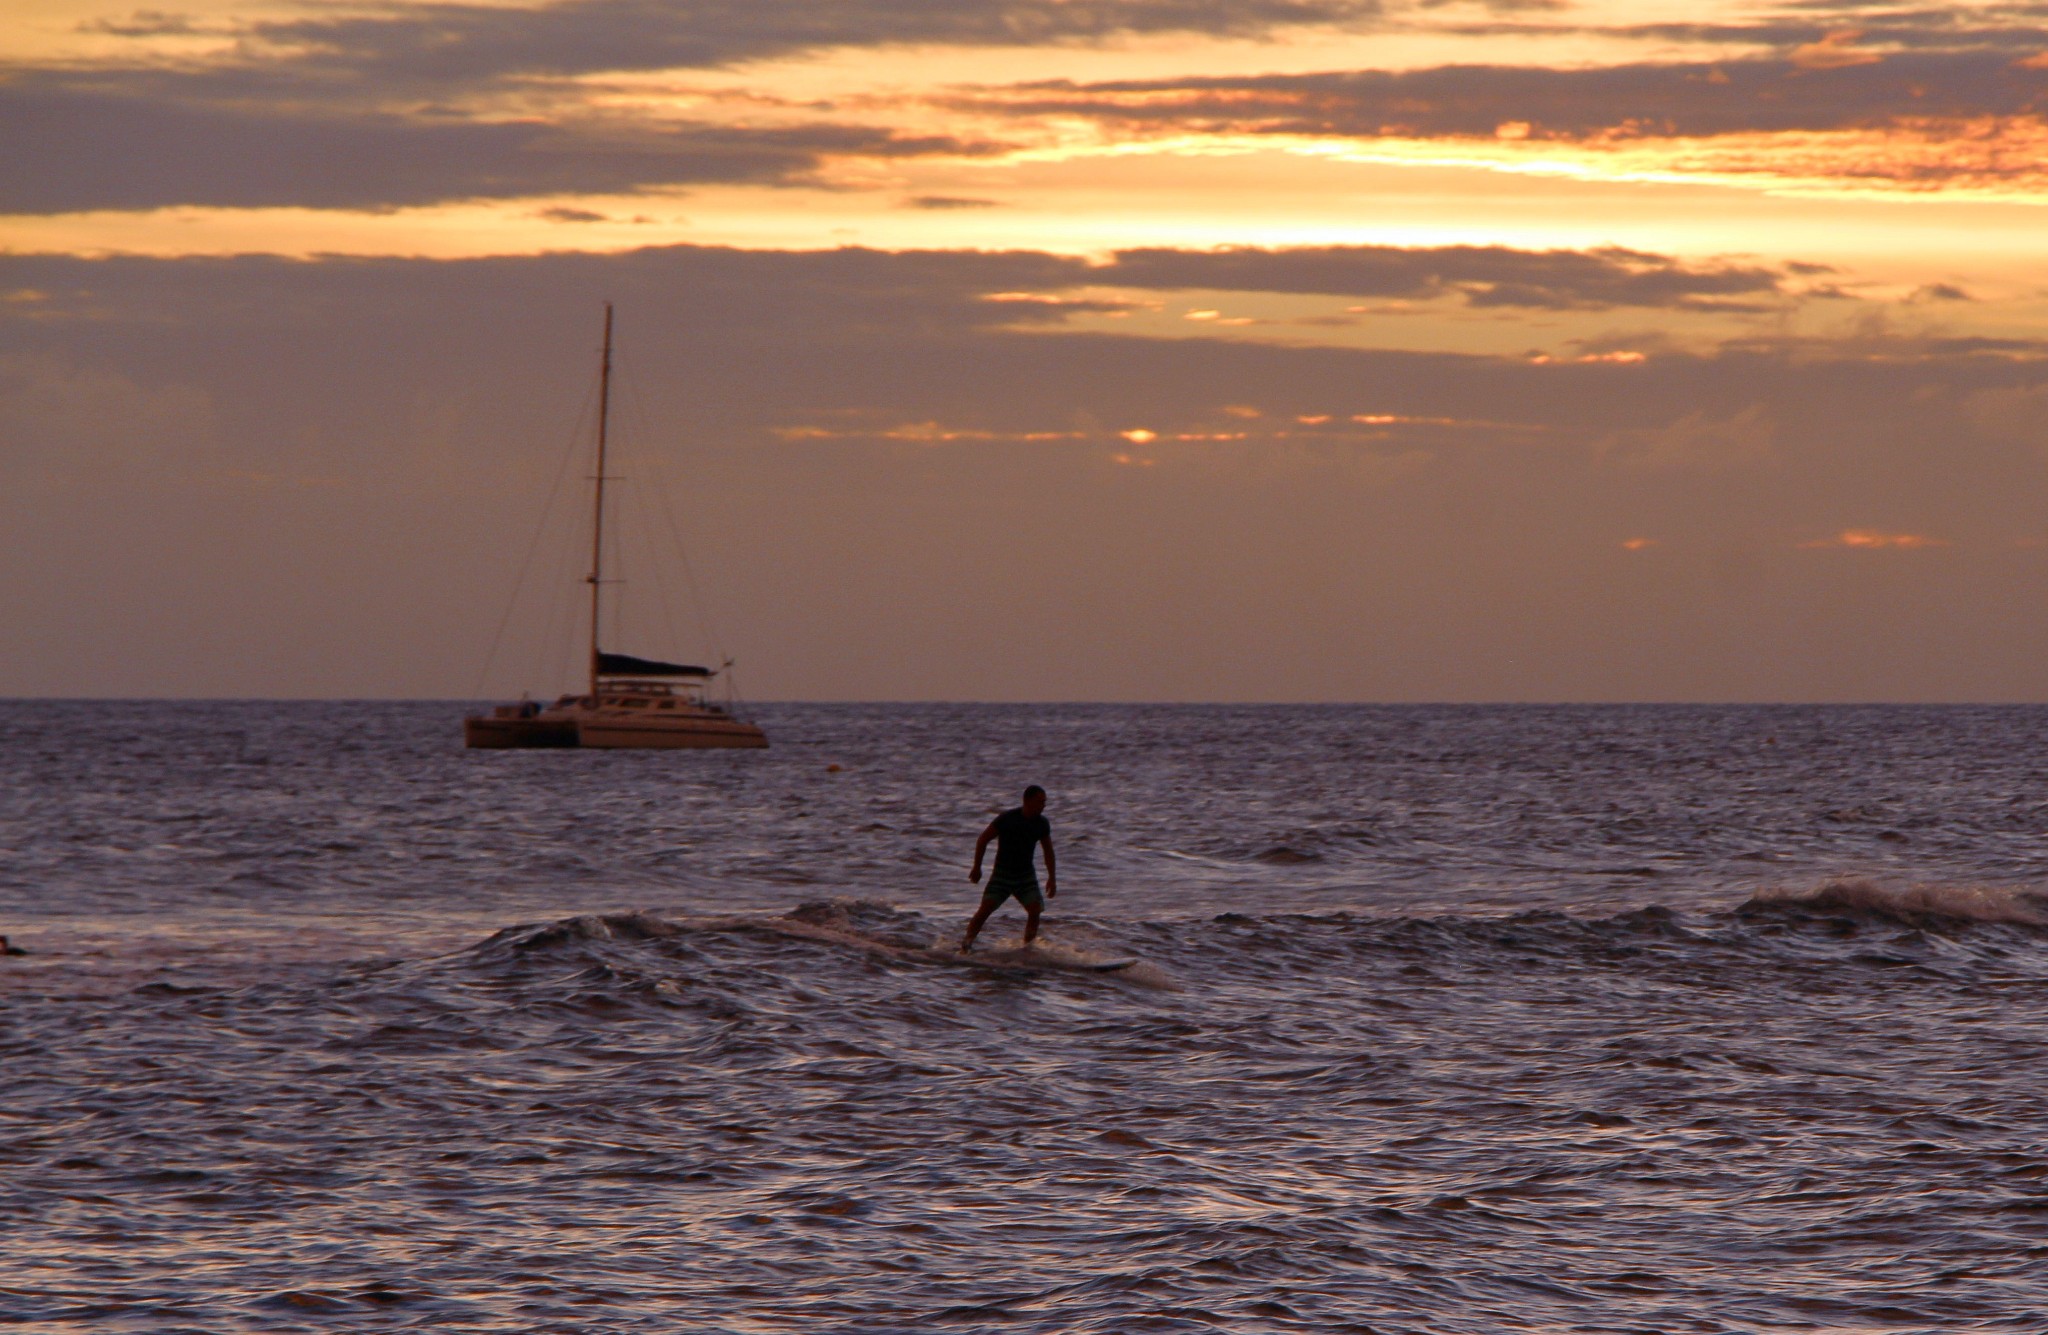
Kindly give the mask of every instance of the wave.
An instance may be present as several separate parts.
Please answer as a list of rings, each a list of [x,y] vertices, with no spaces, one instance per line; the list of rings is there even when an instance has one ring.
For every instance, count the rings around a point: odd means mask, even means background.
[[[1075,923],[1027,948],[994,925],[974,953],[962,956],[953,945],[962,926],[953,921],[936,922],[914,911],[873,900],[839,899],[807,902],[783,914],[657,916],[647,912],[587,915],[502,929],[467,952],[474,961],[496,962],[555,953],[584,954],[617,946],[726,936],[837,947],[873,958],[910,965],[960,967],[1010,973],[1065,972],[1105,974],[1155,987],[1173,987],[1169,976],[1117,947],[1094,925]]]
[[[1316,977],[1316,986],[1372,987],[1377,977],[1426,975],[1479,983],[1503,969],[1568,974],[1582,970],[1776,976],[1814,967],[1916,967],[1944,977],[2048,975],[2048,904],[2025,890],[1987,886],[1886,886],[1870,880],[1842,877],[1811,888],[1768,890],[1729,912],[1685,913],[1653,904],[1598,919],[1542,910],[1511,915],[1225,914],[1203,919],[1123,920],[1050,919],[1040,943],[1027,951],[1016,938],[1018,920],[998,917],[975,954],[964,958],[953,949],[962,921],[868,898],[816,899],[779,914],[623,913],[579,916],[503,929],[459,956],[487,969],[510,965],[525,980],[536,962],[569,967],[576,987],[602,983],[643,991],[656,986],[738,986],[751,995],[890,976],[905,979],[954,971],[1044,976],[1163,990],[1282,986]]]
[[[1838,916],[1895,922],[1910,927],[1957,927],[1975,923],[2048,929],[2048,901],[2029,891],[2008,887],[1968,885],[1917,885],[1893,888],[1862,877],[1832,879],[1811,890],[1772,889],[1760,892],[1736,911],[1741,918]]]

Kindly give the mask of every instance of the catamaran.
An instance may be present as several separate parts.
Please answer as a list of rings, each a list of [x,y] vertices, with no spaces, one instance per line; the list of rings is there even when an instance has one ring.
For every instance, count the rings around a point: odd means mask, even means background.
[[[527,700],[464,718],[464,745],[473,748],[759,748],[769,745],[764,730],[708,697],[708,686],[718,672],[707,668],[603,651],[599,644],[604,584],[604,500],[612,350],[612,305],[606,303],[600,377],[590,575],[590,627],[587,691],[561,696],[550,704]]]

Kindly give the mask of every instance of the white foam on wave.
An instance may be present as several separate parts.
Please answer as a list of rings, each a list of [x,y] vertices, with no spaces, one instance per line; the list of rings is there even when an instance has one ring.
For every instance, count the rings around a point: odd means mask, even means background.
[[[1811,890],[1767,889],[1751,897],[1750,906],[1778,906],[1816,911],[1867,913],[1907,920],[1933,918],[2048,928],[2048,914],[2039,896],[2017,888],[1989,885],[1918,885],[1890,887],[1864,877],[1834,878]]]

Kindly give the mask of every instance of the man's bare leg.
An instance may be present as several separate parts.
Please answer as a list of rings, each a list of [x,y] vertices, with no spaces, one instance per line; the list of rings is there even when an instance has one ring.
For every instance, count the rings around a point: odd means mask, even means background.
[[[984,903],[970,920],[958,949],[960,953],[966,953],[970,951],[977,936],[998,905]]]
[[[1030,906],[1026,906],[1027,921],[1023,938],[1023,945],[1028,948],[1033,945],[1037,936],[1040,916],[1043,910],[1042,906]]]

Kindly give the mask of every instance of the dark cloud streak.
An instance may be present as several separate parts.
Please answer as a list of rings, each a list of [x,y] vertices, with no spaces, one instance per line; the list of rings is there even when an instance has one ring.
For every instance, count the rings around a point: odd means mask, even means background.
[[[250,36],[297,52],[307,69],[379,82],[482,82],[533,76],[561,77],[595,72],[714,67],[828,48],[918,44],[1022,46],[1103,41],[1127,36],[1178,32],[1250,37],[1297,24],[1356,22],[1379,13],[1378,0],[946,0],[942,3],[906,3],[896,0],[570,0],[531,9],[449,4],[410,6],[382,14],[258,24]]]
[[[609,193],[675,185],[805,183],[827,155],[847,154],[883,158],[980,152],[984,147],[941,137],[902,137],[888,130],[841,124],[753,129],[710,125],[655,126],[594,121],[426,121],[389,115],[319,115],[164,103],[20,81],[0,88],[0,212],[38,213],[176,206],[385,208],[478,198],[510,198],[557,193]]]
[[[1813,69],[1779,58],[1568,69],[1497,65],[1446,66],[1406,72],[1369,71],[1149,81],[1038,84],[993,91],[977,104],[1023,116],[1084,115],[1113,123],[1162,129],[1349,136],[1492,137],[1506,124],[1524,124],[1530,137],[1687,136],[1884,126],[1903,119],[2039,116],[2048,111],[2048,69],[2019,66],[2007,54],[1901,54],[1867,64]]]
[[[1336,296],[1427,299],[1456,294],[1474,306],[1583,309],[1629,306],[1681,308],[1781,296],[1778,274],[1755,266],[1688,266],[1668,257],[1620,249],[1533,252],[1494,246],[1419,248],[1356,246],[1282,249],[1236,248],[1214,251],[1139,249],[1119,251],[1099,281],[1123,286],[1331,294]]]
[[[27,213],[188,205],[384,208],[454,200],[716,183],[805,182],[826,155],[896,156],[981,152],[989,146],[844,122],[826,110],[814,124],[768,128],[601,120],[576,105],[515,120],[448,110],[529,83],[606,72],[709,68],[810,50],[909,43],[1025,45],[1092,42],[1161,31],[1253,36],[1293,24],[1356,21],[1377,13],[1378,0],[954,0],[945,4],[875,0],[568,0],[532,8],[452,4],[394,6],[381,12],[247,25],[231,55],[175,65],[154,62],[0,70],[0,210]],[[193,30],[181,16],[146,11],[93,30],[146,40]]]

